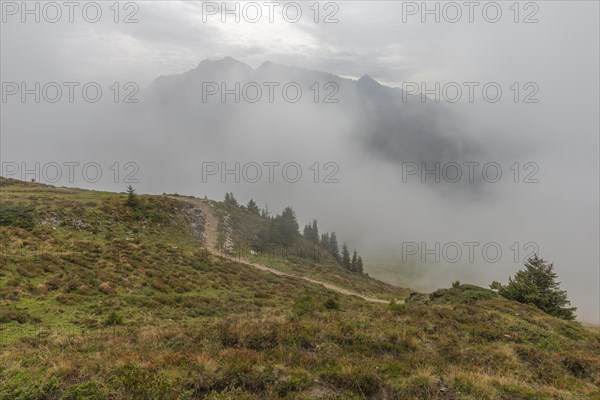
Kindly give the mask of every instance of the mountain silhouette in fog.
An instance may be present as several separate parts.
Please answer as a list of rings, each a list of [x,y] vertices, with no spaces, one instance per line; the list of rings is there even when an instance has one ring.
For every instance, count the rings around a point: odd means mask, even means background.
[[[228,122],[240,115],[252,115],[247,124],[279,123],[271,118],[279,113],[289,112],[290,118],[310,119],[327,121],[332,114],[340,115],[352,122],[347,134],[349,140],[355,141],[379,158],[392,162],[459,162],[467,157],[479,152],[479,146],[462,136],[457,128],[458,122],[454,113],[445,106],[432,101],[422,102],[420,95],[405,97],[402,89],[385,86],[366,74],[357,80],[341,77],[330,73],[288,66],[266,61],[256,68],[230,57],[217,60],[204,60],[195,68],[181,74],[158,77],[147,89],[144,102],[151,116],[168,116],[181,125],[194,128],[188,134],[209,135],[218,135]],[[282,95],[283,86],[292,83],[302,89],[302,99],[294,103],[285,100]],[[263,94],[257,102],[246,101],[243,92],[244,85],[254,86],[247,90],[253,100],[256,94],[255,85],[261,86]],[[225,90],[235,91],[235,82],[239,83],[239,102],[231,92],[221,99],[221,85],[225,85]],[[273,101],[269,102],[268,89],[265,83],[275,84]],[[218,93],[206,96],[207,84]],[[327,124],[320,124],[318,128],[326,134]],[[318,89],[318,98],[315,102],[315,84]]]

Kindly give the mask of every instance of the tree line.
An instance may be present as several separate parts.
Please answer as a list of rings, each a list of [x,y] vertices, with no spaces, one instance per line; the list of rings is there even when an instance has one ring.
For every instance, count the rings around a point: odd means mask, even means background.
[[[303,232],[303,237],[310,242],[319,244],[321,248],[328,252],[336,261],[341,267],[353,272],[364,273],[362,257],[358,255],[356,250],[353,251],[352,258],[346,243],[343,243],[341,253],[338,244],[337,237],[335,232],[330,233],[326,232],[319,236],[318,223],[315,218],[312,223],[305,225]]]
[[[310,242],[317,244],[333,258],[339,266],[351,272],[364,273],[362,257],[354,249],[351,256],[347,243],[343,243],[341,250],[339,248],[337,236],[335,232],[319,234],[318,223],[316,219],[305,226],[302,235],[299,231],[299,225],[295,213],[291,207],[286,207],[281,214],[271,216],[267,206],[263,209],[259,208],[254,200],[251,198],[245,206],[239,204],[233,193],[230,192],[225,195],[224,203],[234,207],[240,208],[251,214],[268,219],[268,223],[264,224],[259,230],[257,234],[257,247],[261,248],[270,243],[285,245],[296,244],[301,237]]]

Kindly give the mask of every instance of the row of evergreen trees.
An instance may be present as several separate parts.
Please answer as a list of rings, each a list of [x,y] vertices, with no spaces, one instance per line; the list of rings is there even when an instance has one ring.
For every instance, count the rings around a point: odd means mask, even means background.
[[[278,214],[271,218],[267,213],[264,217],[269,219],[269,223],[262,227],[259,231],[257,235],[260,245],[264,246],[269,243],[275,243],[288,246],[297,243],[300,236],[299,231],[299,226],[294,212],[291,207],[286,207],[281,214]]]
[[[357,252],[355,249],[351,258],[346,243],[343,242],[341,254],[339,249],[336,232],[324,233],[319,236],[318,225],[317,220],[313,220],[311,224],[307,224],[304,228],[303,237],[307,240],[313,243],[319,243],[321,248],[325,250],[336,260],[339,265],[348,270],[353,272],[364,273],[362,257],[358,256]]]
[[[267,207],[264,209],[260,209],[254,200],[250,199],[246,206],[240,205],[234,196],[231,192],[225,194],[225,198],[224,203],[226,204],[244,209],[250,213],[256,215],[267,217],[269,216],[269,212]]]
[[[260,216],[270,221],[261,227],[257,234],[257,241],[255,244],[257,248],[262,249],[268,244],[272,243],[289,246],[297,242],[300,236],[299,231],[299,226],[294,212],[291,207],[286,207],[281,214],[271,217],[267,207],[260,209],[254,200],[250,199],[246,205],[240,205],[232,193],[226,193],[224,203],[234,207],[238,207],[253,215]]]
[[[271,217],[267,206],[263,209],[259,208],[254,200],[250,199],[246,205],[240,205],[232,193],[226,193],[224,202],[229,205],[243,209],[249,213],[269,219],[268,223],[260,229],[257,235],[257,247],[261,248],[268,244],[275,243],[283,245],[291,245],[296,243],[300,237],[299,228],[295,213],[291,207],[286,207],[282,213]],[[336,261],[342,267],[353,272],[364,273],[362,257],[354,250],[351,257],[346,243],[343,243],[341,253],[338,244],[337,237],[335,232],[319,234],[318,225],[317,220],[313,220],[311,224],[307,224],[304,228],[302,236],[310,242],[319,244],[320,248],[328,252]]]

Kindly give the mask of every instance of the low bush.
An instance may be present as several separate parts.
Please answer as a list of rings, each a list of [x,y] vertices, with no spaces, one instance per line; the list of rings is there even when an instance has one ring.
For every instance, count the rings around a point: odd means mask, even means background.
[[[122,325],[124,319],[123,315],[114,311],[113,311],[105,318],[104,323],[105,326],[109,326]]]
[[[19,204],[2,204],[0,207],[0,226],[11,226],[26,229],[32,229],[35,225],[34,207],[29,205]]]

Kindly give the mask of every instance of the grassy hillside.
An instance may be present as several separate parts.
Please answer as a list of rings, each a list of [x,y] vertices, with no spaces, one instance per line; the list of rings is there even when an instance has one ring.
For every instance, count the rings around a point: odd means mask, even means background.
[[[492,291],[467,285],[420,296],[340,269],[326,260],[308,263],[304,258],[271,257],[272,264],[297,274],[315,274],[345,286],[391,298],[407,298],[406,304],[378,304],[343,295],[293,277],[279,276],[210,254],[201,247],[204,215],[190,204],[168,196],[140,196],[141,206],[135,210],[125,206],[126,195],[60,188],[2,179],[0,213],[0,400],[8,399],[353,399],[600,399],[600,334],[577,323],[549,317],[533,307],[505,300]],[[252,225],[244,215],[215,202],[219,215],[228,215],[231,235],[252,235]]]

